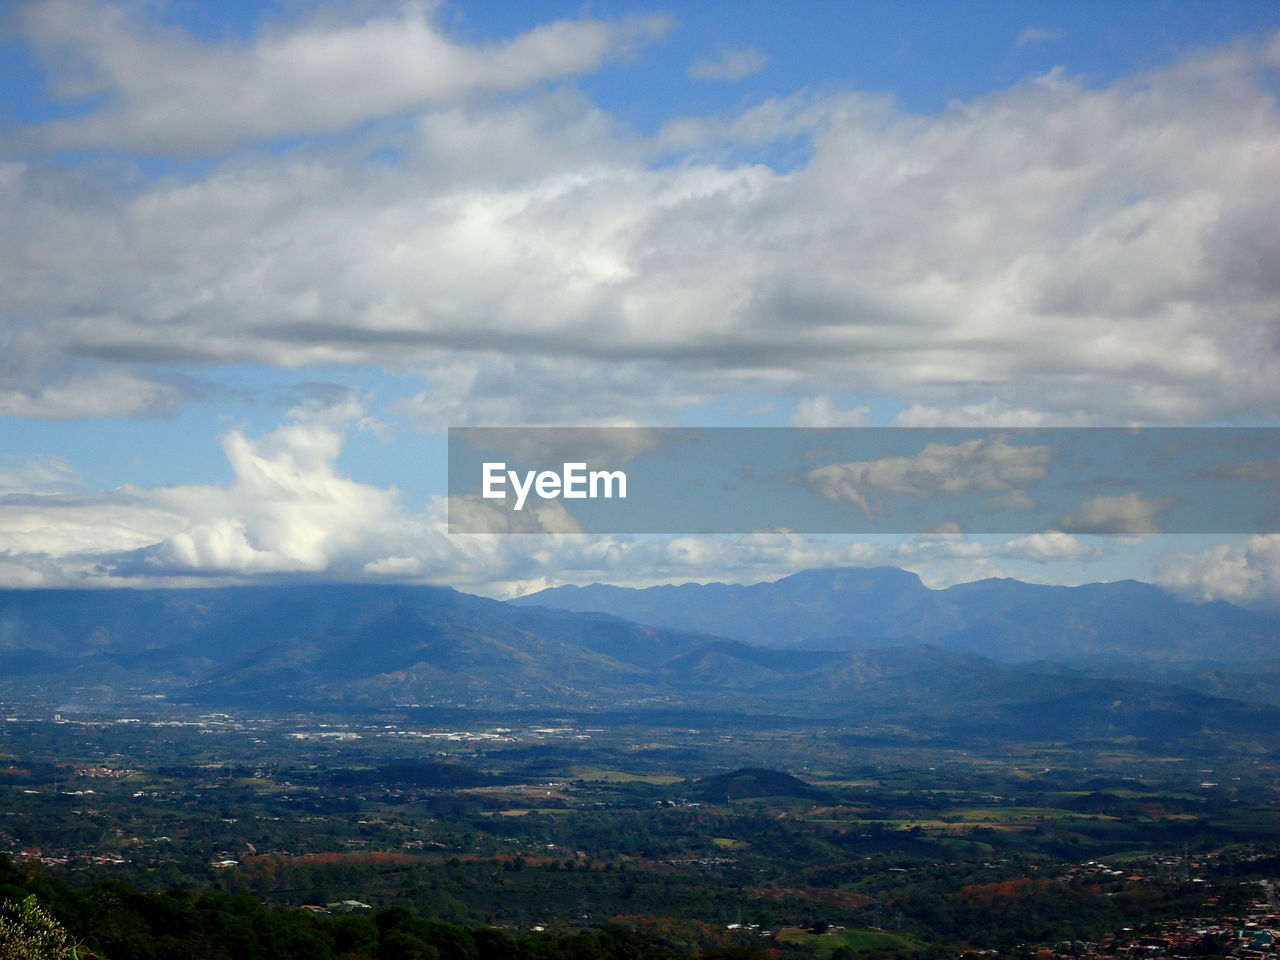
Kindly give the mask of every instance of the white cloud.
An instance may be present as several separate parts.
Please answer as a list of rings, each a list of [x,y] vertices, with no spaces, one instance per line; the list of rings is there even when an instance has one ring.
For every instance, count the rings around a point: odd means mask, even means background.
[[[37,497],[6,496],[0,500],[0,555],[13,562],[31,560],[48,575],[56,570],[89,572],[100,558],[143,548],[182,531],[186,519],[144,498],[124,492],[90,495],[48,495]]]
[[[415,578],[423,573],[423,564],[419,558],[394,556],[370,561],[363,566],[362,572],[378,577],[386,577],[394,579]]]
[[[333,14],[293,28],[262,29],[246,42],[204,42],[185,32],[141,20],[126,6],[84,0],[48,0],[31,6],[24,18],[27,34],[54,70],[54,94],[64,98],[102,97],[105,107],[44,125],[38,138],[60,148],[125,145],[139,151],[194,154],[225,149],[238,143],[296,134],[337,132],[367,121],[406,113],[432,103],[453,102],[527,88],[548,80],[595,71],[607,59],[646,39],[661,35],[670,25],[660,16],[614,23],[586,20],[553,22],[501,43],[473,47],[452,41],[430,20],[426,3],[404,2],[396,11],[359,21],[342,20]]]
[[[834,501],[852,503],[861,507],[870,520],[876,512],[871,499],[876,493],[927,499],[945,494],[1018,489],[1039,482],[1047,473],[1050,451],[1048,446],[1011,444],[1001,434],[952,444],[929,442],[916,454],[887,456],[871,460],[829,464],[809,470],[804,477],[806,484],[819,494]]]
[[[363,552],[393,550],[414,530],[401,515],[396,491],[375,488],[340,476],[333,467],[343,441],[343,428],[364,411],[347,404],[310,413],[300,411],[298,419],[255,441],[236,430],[225,435],[222,445],[236,479],[227,487],[192,486],[127,491],[187,519],[184,528],[143,551],[136,559],[140,571],[250,573],[273,572],[325,572],[345,567]]]
[[[1011,539],[999,545],[994,552],[999,556],[1027,560],[1038,563],[1047,563],[1065,560],[1080,561],[1094,559],[1100,556],[1102,551],[1098,546],[1086,543],[1069,534],[1056,531],[1050,531]]]
[[[216,368],[224,364],[380,366],[423,375],[431,386],[411,402],[424,423],[678,421],[680,405],[739,391],[808,398],[816,415],[823,397],[882,395],[905,405],[897,425],[985,422],[1011,425],[1177,423],[1269,418],[1280,403],[1274,319],[1280,312],[1275,223],[1280,217],[1280,111],[1261,72],[1274,54],[1268,44],[1239,44],[1095,89],[1054,74],[922,117],[858,93],[783,97],[717,122],[693,117],[682,135],[690,153],[670,163],[671,134],[647,143],[571,89],[504,99],[492,94],[589,69],[625,42],[612,26],[577,20],[491,47],[465,47],[440,34],[418,7],[361,23],[327,22],[210,46],[97,5],[82,23],[74,1],[35,6],[32,31],[88,69],[79,92],[111,94],[55,134],[126,151],[144,144],[215,152],[233,140],[406,111],[405,123],[362,129],[358,137],[246,155],[153,181],[118,164],[68,168],[30,150],[0,171],[1,329],[20,330],[0,358],[0,408],[17,415],[58,417],[165,413],[184,391],[147,373],[157,365]],[[371,94],[337,71],[292,115],[281,98],[309,76],[311,51],[331,49],[338,65],[370,48],[387,54]],[[704,159],[801,136],[812,145],[809,161],[783,173],[765,165]],[[399,44],[436,43],[462,65],[438,88]],[[213,77],[219,82],[206,107],[189,109]]]
[[[1062,531],[1078,533],[1140,534],[1157,534],[1161,532],[1158,522],[1158,516],[1174,504],[1172,498],[1143,499],[1140,491],[1131,491],[1122,495],[1098,495],[1081,504],[1075,512],[1058,518],[1054,523]]]
[[[840,427],[853,428],[866,426],[870,410],[869,405],[848,409],[839,408],[829,395],[820,395],[811,398],[804,398],[799,401],[791,420],[792,426],[800,428],[827,428]]]
[[[620,364],[572,359],[503,357],[459,353],[432,366],[427,376],[429,388],[396,403],[395,411],[409,417],[424,431],[441,432],[448,427],[505,426],[583,426],[620,427],[679,425],[679,411],[714,399],[714,384],[675,377],[651,362]]]
[[[171,578],[176,576],[237,575],[270,572],[340,572],[354,563],[375,560],[414,536],[419,525],[400,513],[397,493],[357,483],[337,474],[334,465],[346,426],[360,411],[350,404],[297,411],[295,420],[256,440],[234,430],[223,437],[223,447],[235,475],[231,484],[143,488],[131,484],[112,492],[52,492],[36,497],[10,494],[0,498],[0,553],[14,561],[29,559],[48,576],[55,568],[69,582],[81,577],[100,580],[111,575]]]
[[[697,60],[689,68],[688,72],[691,77],[698,79],[722,81],[738,81],[762,72],[769,62],[768,56],[758,49],[753,47],[743,48],[721,47],[711,56]]]
[[[0,415],[52,420],[67,420],[108,416],[162,416],[171,412],[183,396],[183,392],[178,386],[122,370],[109,369],[72,375],[68,378],[39,385],[32,392],[16,387],[8,390],[0,389]]]
[[[76,470],[64,456],[43,456],[31,458],[21,458],[11,455],[0,455],[0,496],[16,494],[65,492],[79,488],[80,479]]]
[[[1167,589],[1185,598],[1200,601],[1222,600],[1235,603],[1274,607],[1280,604],[1280,534],[1264,534],[1247,538],[1242,542],[1215,545],[1197,554],[1175,552],[1165,557],[1157,570],[1157,581]]]

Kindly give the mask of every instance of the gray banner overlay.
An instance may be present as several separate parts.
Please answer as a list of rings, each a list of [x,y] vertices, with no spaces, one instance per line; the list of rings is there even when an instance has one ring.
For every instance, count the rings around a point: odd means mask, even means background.
[[[1280,531],[1280,428],[1076,428],[1008,429],[946,428],[456,428],[449,431],[449,533],[742,533],[783,530],[809,534],[960,533],[1022,534],[1053,531],[1084,534],[1257,533]]]

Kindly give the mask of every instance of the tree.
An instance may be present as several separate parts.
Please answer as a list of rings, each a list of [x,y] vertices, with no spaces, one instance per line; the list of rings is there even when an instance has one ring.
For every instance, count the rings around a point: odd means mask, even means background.
[[[85,960],[89,955],[84,949],[39,903],[35,895],[29,895],[19,904],[9,901],[0,908],[0,960]]]

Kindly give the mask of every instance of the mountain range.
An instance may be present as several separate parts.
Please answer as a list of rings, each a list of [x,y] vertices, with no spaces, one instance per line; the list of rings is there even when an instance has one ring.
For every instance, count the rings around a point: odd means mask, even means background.
[[[353,712],[446,708],[490,715],[556,711],[683,713],[711,717],[776,717],[837,724],[855,736],[963,739],[1168,740],[1205,744],[1217,737],[1274,750],[1280,718],[1274,671],[1277,630],[1266,616],[1222,604],[1195,607],[1143,584],[1098,584],[1080,588],[1049,588],[999,580],[931,592],[909,573],[884,569],[815,571],[752,587],[689,586],[630,591],[600,587],[555,590],[506,603],[435,587],[316,583],[184,590],[0,590],[0,702],[56,709],[170,709]],[[605,604],[647,623],[600,611],[555,609],[547,603]]]
[[[608,614],[652,626],[698,631],[769,647],[838,650],[866,650],[922,642],[1008,662],[1055,661],[1084,664],[1106,659],[1154,663],[1280,664],[1280,617],[1219,602],[1200,604],[1183,601],[1154,585],[1136,581],[1093,583],[1075,587],[1035,585],[1009,579],[987,579],[933,591],[915,574],[895,567],[812,569],[772,582],[751,585],[689,584],[633,589],[599,584],[552,588],[514,600],[512,604]]]

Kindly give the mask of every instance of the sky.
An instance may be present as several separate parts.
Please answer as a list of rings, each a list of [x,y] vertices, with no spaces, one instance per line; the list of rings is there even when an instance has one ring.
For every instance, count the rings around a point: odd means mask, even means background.
[[[1280,537],[1273,533],[1172,535],[1141,524],[1110,533],[827,535],[781,531],[719,535],[451,535],[446,531],[446,430],[458,427],[1280,427],[1280,5],[1260,2],[631,2],[260,2],[38,0],[5,4],[0,25],[0,587],[187,586],[301,578],[436,583],[501,597],[561,583],[757,582],[820,565],[903,565],[936,586],[998,575],[1056,584],[1131,577],[1157,582],[1192,600],[1280,603]]]

